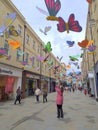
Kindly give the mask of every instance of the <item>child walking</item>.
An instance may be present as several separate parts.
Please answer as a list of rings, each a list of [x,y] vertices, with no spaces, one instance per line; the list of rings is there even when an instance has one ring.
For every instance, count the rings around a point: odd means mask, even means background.
[[[63,109],[62,110],[63,100],[63,89],[62,82],[61,84],[58,80],[56,87],[55,87],[57,94],[56,98],[57,112],[57,118],[64,118]]]

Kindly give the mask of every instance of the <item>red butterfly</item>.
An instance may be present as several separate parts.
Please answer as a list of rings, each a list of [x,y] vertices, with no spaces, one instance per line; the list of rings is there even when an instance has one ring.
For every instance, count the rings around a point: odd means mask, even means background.
[[[92,2],[92,0],[87,0],[87,2],[91,4]]]
[[[69,32],[69,30],[77,32],[81,32],[82,31],[82,27],[80,26],[78,21],[75,21],[75,17],[74,14],[71,14],[69,17],[69,19],[67,23],[62,19],[64,18],[58,17],[58,20],[59,24],[57,24],[57,28],[59,32],[62,32],[67,31],[68,34]]]

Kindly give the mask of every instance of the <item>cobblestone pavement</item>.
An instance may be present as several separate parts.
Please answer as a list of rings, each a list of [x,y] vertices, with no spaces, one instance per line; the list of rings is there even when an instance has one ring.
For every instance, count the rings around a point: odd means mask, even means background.
[[[47,103],[43,103],[42,100],[42,95],[40,98],[40,102],[38,103],[36,103],[35,97],[30,97],[22,100],[21,104],[14,105],[14,101],[2,102],[0,104],[0,130],[98,130],[98,102],[94,101],[96,100],[92,98],[87,95],[86,96],[82,93],[78,91],[74,92],[64,92],[64,105],[63,103],[64,118],[62,119],[57,119],[56,116],[56,105],[55,103],[56,93],[54,93],[48,94],[48,101]]]

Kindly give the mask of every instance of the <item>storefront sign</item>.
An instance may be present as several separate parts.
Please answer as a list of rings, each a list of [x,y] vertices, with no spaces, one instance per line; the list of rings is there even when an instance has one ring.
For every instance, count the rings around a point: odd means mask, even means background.
[[[0,68],[0,73],[12,74],[14,73],[10,70],[7,70]]]
[[[28,74],[26,74],[26,77],[36,79],[40,79],[40,77],[36,75]]]
[[[5,75],[15,76],[18,77],[22,77],[22,71],[19,71],[19,70],[15,68],[15,69],[2,68],[0,68],[0,74]]]
[[[88,78],[94,78],[94,74],[90,72],[88,74]]]

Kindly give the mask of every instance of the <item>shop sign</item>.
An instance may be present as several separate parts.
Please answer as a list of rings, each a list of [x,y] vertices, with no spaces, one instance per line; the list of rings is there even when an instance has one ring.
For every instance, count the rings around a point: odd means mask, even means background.
[[[22,72],[16,69],[16,70],[4,68],[0,68],[0,74],[5,75],[9,75],[18,77],[22,77]]]
[[[94,74],[91,72],[88,73],[88,78],[94,78]]]
[[[36,79],[40,79],[40,77],[36,75],[26,74],[26,77]]]
[[[14,73],[10,70],[7,70],[0,68],[0,73],[12,74]]]

